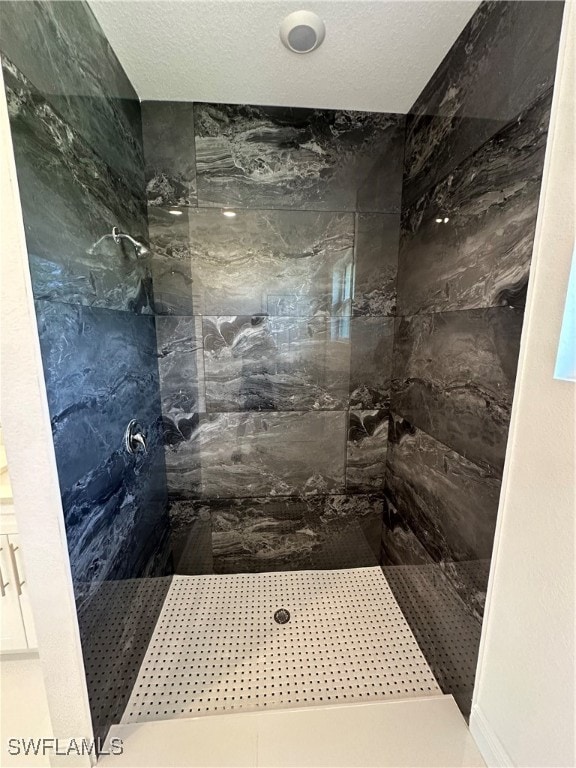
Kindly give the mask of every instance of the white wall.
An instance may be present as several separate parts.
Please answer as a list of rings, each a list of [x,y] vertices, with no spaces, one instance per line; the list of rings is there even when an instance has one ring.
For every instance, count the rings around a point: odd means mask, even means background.
[[[574,642],[575,401],[576,384],[552,379],[575,236],[575,114],[576,10],[572,1],[566,8],[528,298],[495,548],[470,727],[490,765],[538,766],[574,766],[574,701],[575,697]]]
[[[0,304],[1,405],[0,412],[14,498],[14,507],[21,539],[25,568],[38,639],[42,668],[46,685],[53,734],[26,733],[2,734],[2,738],[54,736],[63,739],[92,739],[92,732],[60,496],[42,366],[22,218],[2,74],[0,69]],[[89,764],[87,758],[82,762],[76,757],[70,760],[55,758],[51,764]]]

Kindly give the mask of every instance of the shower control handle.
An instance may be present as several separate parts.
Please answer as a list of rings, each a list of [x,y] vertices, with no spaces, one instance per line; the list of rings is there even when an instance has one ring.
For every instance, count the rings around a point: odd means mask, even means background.
[[[125,446],[127,451],[131,454],[142,452],[146,453],[147,449],[147,441],[140,424],[134,419],[129,422],[129,423],[125,433]]]

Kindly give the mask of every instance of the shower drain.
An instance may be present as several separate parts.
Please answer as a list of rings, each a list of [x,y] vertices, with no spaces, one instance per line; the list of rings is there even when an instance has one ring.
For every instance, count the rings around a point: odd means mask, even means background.
[[[277,623],[282,624],[286,624],[290,619],[290,613],[286,609],[282,608],[277,610],[274,614],[274,619]]]

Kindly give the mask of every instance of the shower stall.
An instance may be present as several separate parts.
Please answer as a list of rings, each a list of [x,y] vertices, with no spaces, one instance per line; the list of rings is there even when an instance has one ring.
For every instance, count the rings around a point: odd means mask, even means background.
[[[102,738],[113,724],[268,708],[452,694],[464,713],[469,712],[494,533],[536,218],[561,21],[562,2],[481,2],[408,114],[178,101],[140,101],[89,5],[83,2],[2,2],[2,62],[94,733]]]

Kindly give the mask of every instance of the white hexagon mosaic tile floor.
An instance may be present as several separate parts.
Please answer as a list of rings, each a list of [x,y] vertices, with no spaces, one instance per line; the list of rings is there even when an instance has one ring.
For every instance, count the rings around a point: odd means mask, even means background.
[[[441,691],[379,567],[341,570],[174,577],[121,723],[131,723],[266,708],[288,708],[440,695]],[[284,625],[276,622],[273,615],[281,608],[289,612],[290,618]]]

